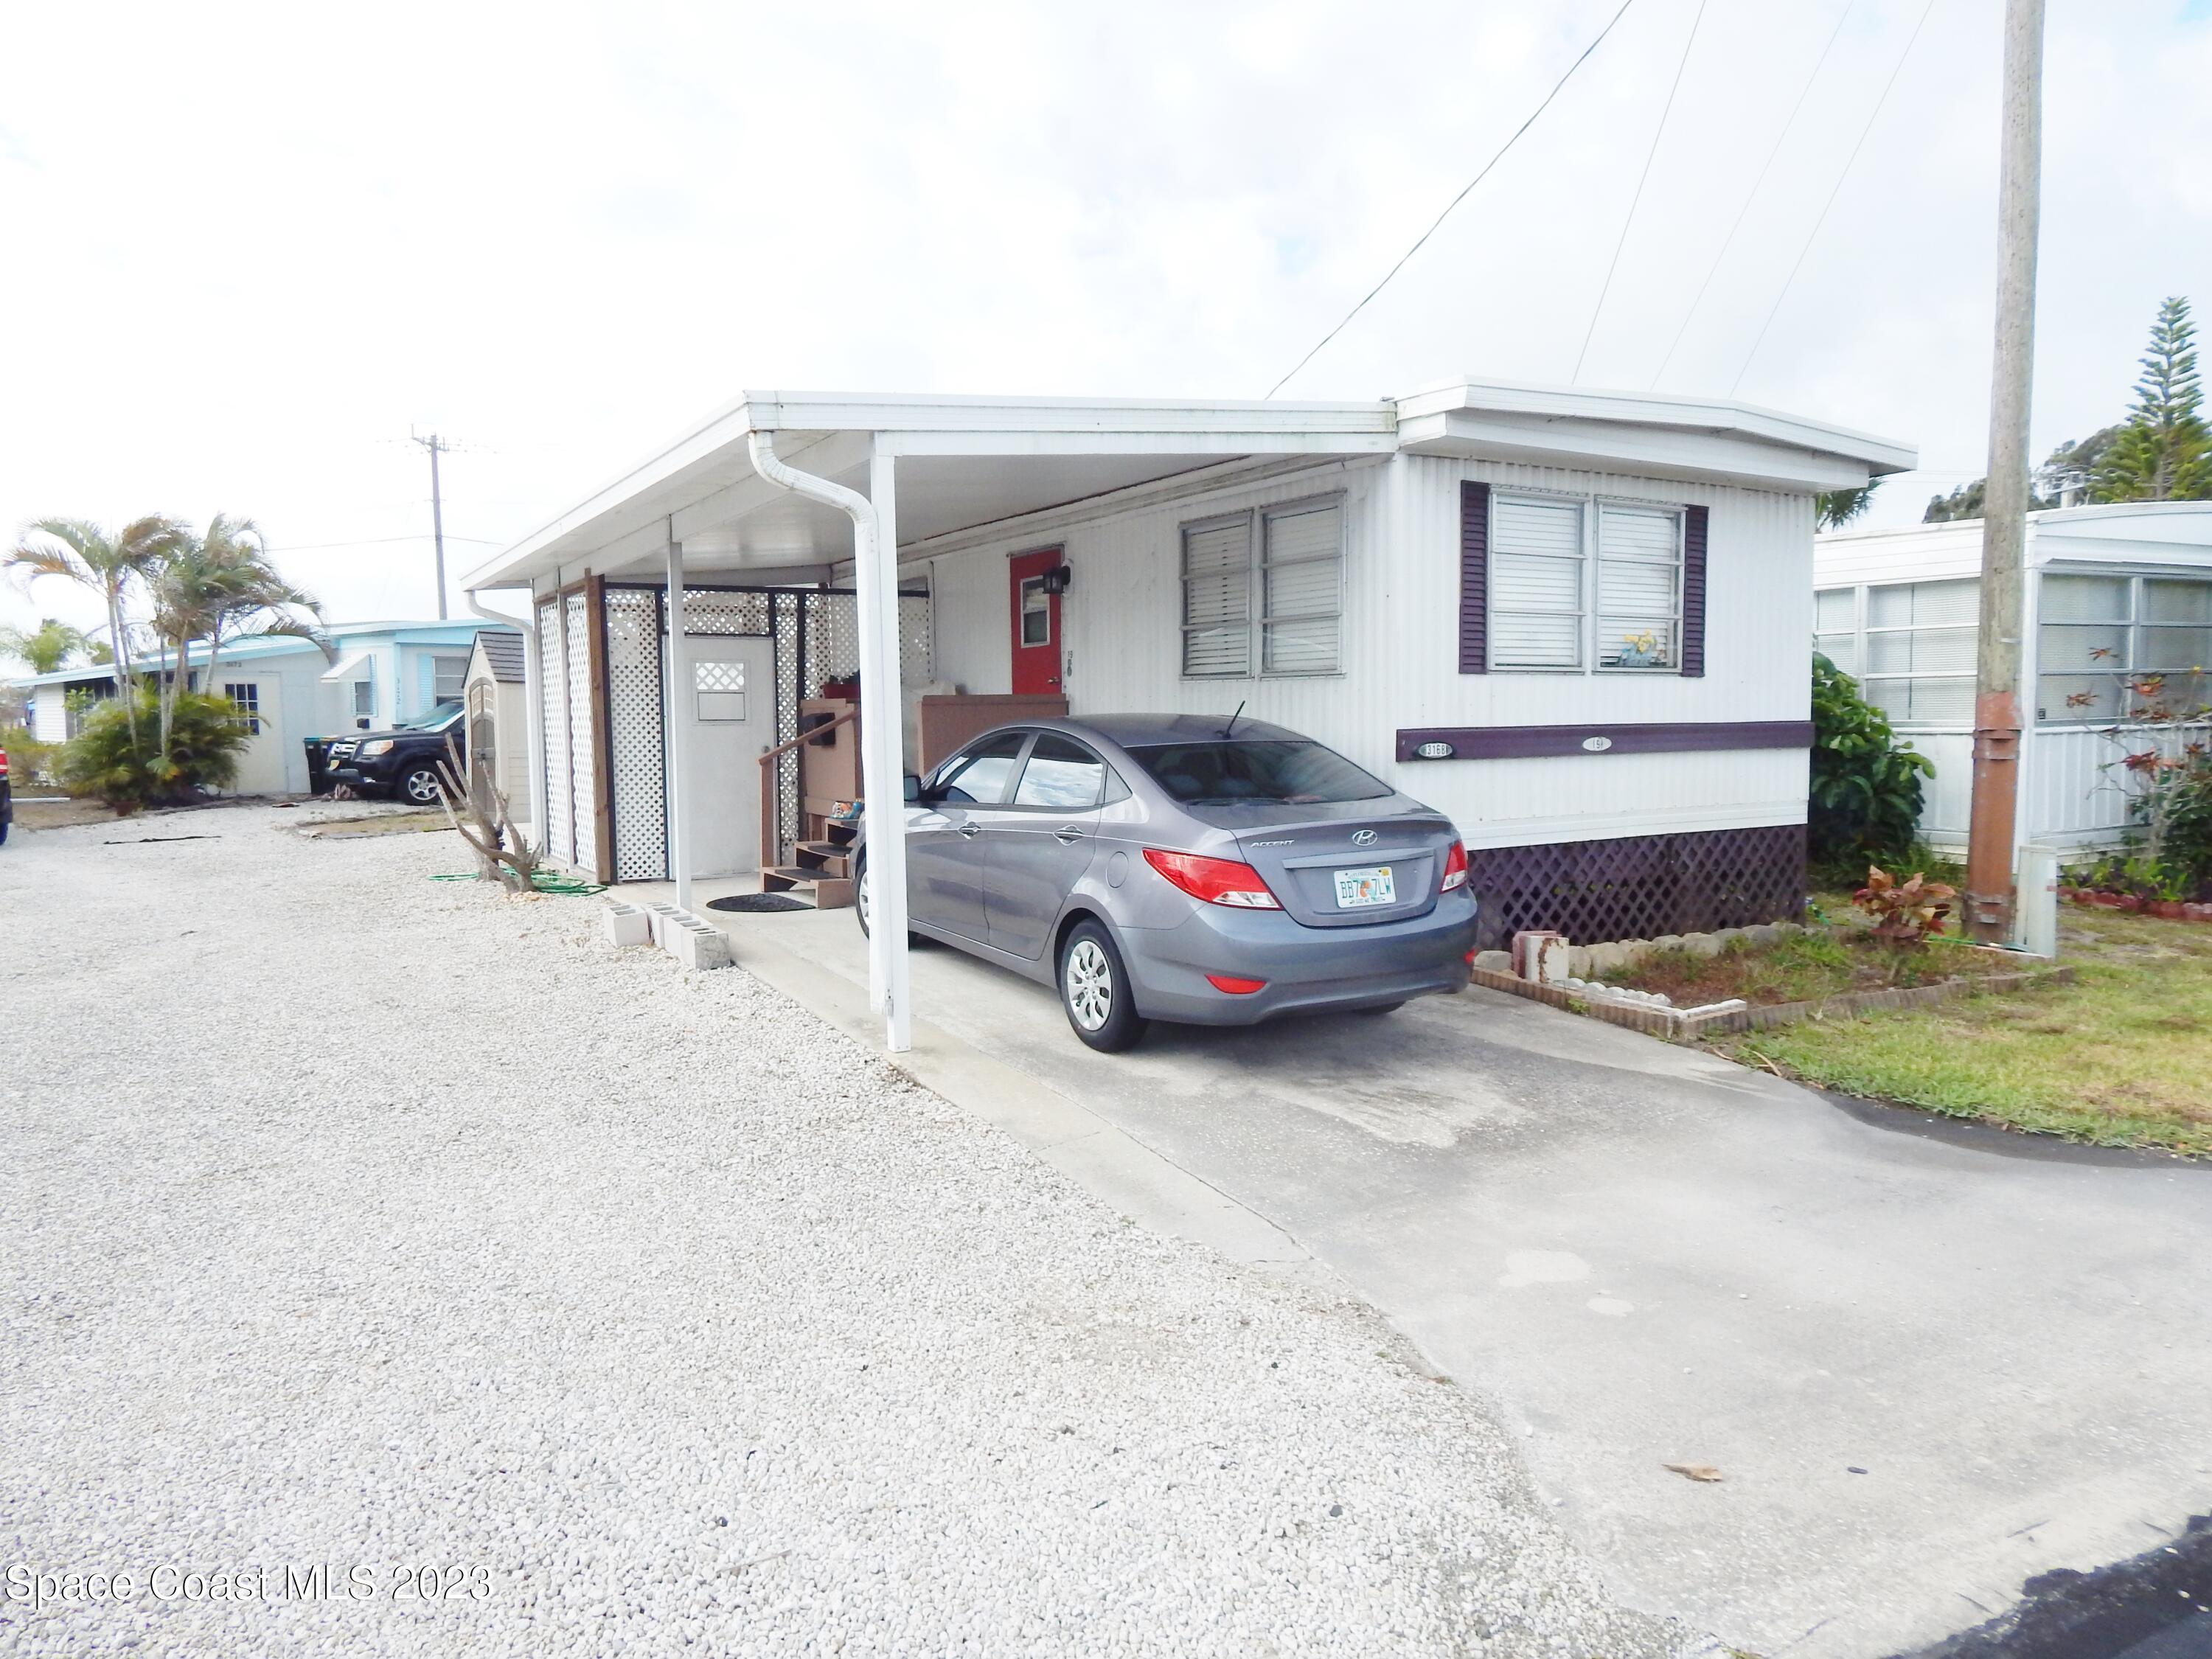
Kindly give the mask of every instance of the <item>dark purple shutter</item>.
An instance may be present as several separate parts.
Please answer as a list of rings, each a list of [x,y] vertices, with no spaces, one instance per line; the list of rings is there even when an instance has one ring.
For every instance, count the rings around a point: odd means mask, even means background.
[[[1681,674],[1686,677],[1704,677],[1705,671],[1705,627],[1709,507],[1692,505],[1685,509]]]
[[[1487,542],[1490,487],[1484,483],[1463,480],[1461,493],[1461,542],[1460,653],[1459,672],[1479,675],[1487,672]]]

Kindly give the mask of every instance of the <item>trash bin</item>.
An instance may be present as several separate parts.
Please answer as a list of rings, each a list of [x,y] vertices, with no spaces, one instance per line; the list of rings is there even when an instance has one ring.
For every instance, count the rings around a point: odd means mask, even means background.
[[[319,796],[329,793],[332,787],[327,773],[327,759],[330,739],[316,737],[304,740],[310,794]]]

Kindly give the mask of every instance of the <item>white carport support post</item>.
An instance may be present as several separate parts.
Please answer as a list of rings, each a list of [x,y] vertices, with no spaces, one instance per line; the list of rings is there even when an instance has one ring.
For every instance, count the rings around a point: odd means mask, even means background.
[[[878,442],[872,453],[869,496],[792,468],[775,457],[771,434],[756,430],[748,435],[755,470],[768,483],[845,511],[853,521],[860,659],[862,784],[866,802],[866,880],[870,907],[869,988],[871,1001],[885,1019],[887,1049],[896,1054],[911,1049],[910,990],[907,932],[902,692],[900,676],[894,459]]]
[[[692,733],[692,674],[688,651],[682,544],[673,538],[672,521],[665,550],[667,689],[664,705],[666,710],[667,853],[678,908],[689,912],[692,907],[692,878],[685,782]]]

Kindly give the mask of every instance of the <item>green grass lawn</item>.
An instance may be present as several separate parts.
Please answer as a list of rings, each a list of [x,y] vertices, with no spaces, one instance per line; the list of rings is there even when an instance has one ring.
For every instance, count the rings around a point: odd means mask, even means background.
[[[2148,1146],[2212,1157],[2212,927],[2069,906],[2062,910],[2061,959],[2079,969],[2075,984],[1961,1000],[1939,1007],[1799,1024],[1713,1039],[1711,1047],[1735,1059],[1840,1091],[2100,1144]]]

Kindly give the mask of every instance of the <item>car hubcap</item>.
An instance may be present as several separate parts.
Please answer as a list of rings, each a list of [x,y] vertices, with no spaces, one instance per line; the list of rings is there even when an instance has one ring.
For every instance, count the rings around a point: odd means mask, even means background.
[[[436,799],[439,793],[438,784],[431,775],[418,772],[410,779],[409,793],[411,799],[420,803],[429,804]]]
[[[1065,972],[1065,993],[1070,1011],[1083,1030],[1096,1031],[1104,1025],[1111,1012],[1113,994],[1110,964],[1097,941],[1087,938],[1079,941],[1069,954]]]
[[[872,927],[870,896],[871,877],[864,866],[856,887],[855,900],[860,922],[864,930]]]

